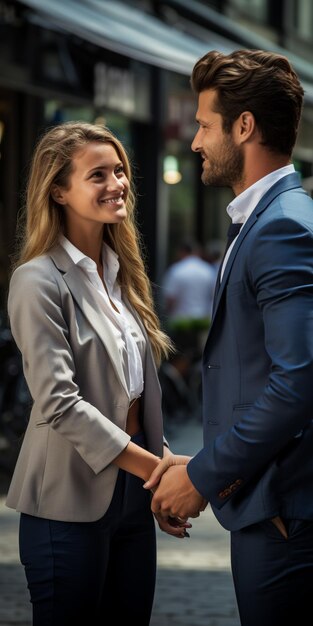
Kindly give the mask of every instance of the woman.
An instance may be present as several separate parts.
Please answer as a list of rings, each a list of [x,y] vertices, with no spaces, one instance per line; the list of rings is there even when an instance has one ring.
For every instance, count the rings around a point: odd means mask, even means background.
[[[139,249],[138,235],[134,221],[134,202],[129,161],[122,145],[107,128],[78,122],[70,122],[50,129],[40,140],[35,150],[27,190],[27,218],[24,245],[10,284],[8,308],[12,332],[23,358],[24,373],[33,399],[32,412],[7,498],[7,505],[20,512],[20,556],[24,565],[32,602],[34,626],[67,626],[81,624],[105,624],[107,615],[114,615],[116,624],[127,620],[143,626],[149,624],[155,584],[155,529],[149,494],[142,486],[167,450],[163,438],[160,391],[156,366],[170,349],[169,339],[161,331],[153,306],[149,283]],[[184,537],[189,523],[158,517],[158,523],[163,530],[177,537]]]

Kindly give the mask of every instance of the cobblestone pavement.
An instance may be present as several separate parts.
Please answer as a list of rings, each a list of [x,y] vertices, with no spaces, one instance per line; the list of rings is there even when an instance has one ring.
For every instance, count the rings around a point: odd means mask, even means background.
[[[4,498],[1,497],[0,502],[0,626],[30,626],[31,622],[31,610],[24,576],[24,572],[20,564],[18,554],[18,515],[13,511],[4,506]]]
[[[193,527],[190,532],[190,538],[179,540],[157,531],[158,545],[158,563],[157,584],[151,626],[240,626],[230,571],[229,554],[229,534],[217,523],[209,507],[200,517],[192,521]],[[4,497],[0,497],[0,626],[31,626],[31,610],[23,570],[19,562],[18,551],[18,514],[4,506]],[[193,454],[201,447],[201,426],[195,422],[184,425],[178,425],[167,434],[173,452]]]
[[[190,538],[178,540],[157,530],[158,546],[158,564],[156,592],[151,626],[240,626],[230,569],[229,533],[220,526],[209,507],[199,517],[190,522],[194,525],[190,531]],[[166,434],[172,451],[178,454],[195,454],[202,446],[202,428],[198,422],[191,422],[185,425],[180,424]]]

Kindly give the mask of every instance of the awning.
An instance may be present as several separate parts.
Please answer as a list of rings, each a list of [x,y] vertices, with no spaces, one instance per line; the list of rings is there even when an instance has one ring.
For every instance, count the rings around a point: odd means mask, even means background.
[[[214,33],[208,32],[206,43],[173,28],[154,17],[118,1],[90,0],[22,0],[23,4],[31,8],[40,16],[48,19],[51,25],[60,28],[96,45],[140,61],[189,76],[196,61],[207,52],[208,48],[218,49],[224,52],[230,52],[234,47],[231,43],[218,37]]]
[[[299,75],[305,92],[305,100],[313,105],[313,67],[309,62],[240,25],[223,15],[195,0],[164,0],[164,4],[176,9],[179,14],[186,17],[185,32],[163,22],[155,17],[129,6],[125,2],[102,0],[22,0],[23,4],[31,8],[40,16],[49,20],[50,25],[60,28],[94,44],[109,50],[152,65],[189,76],[196,61],[211,48],[228,54],[240,46],[276,51],[287,56]],[[192,33],[192,21],[201,25],[203,37],[195,37]],[[188,22],[191,29],[188,34]]]

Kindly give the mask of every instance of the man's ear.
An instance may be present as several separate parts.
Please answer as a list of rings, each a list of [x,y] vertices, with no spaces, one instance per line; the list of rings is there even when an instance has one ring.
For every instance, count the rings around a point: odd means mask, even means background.
[[[245,111],[241,113],[241,114],[235,122],[234,124],[237,142],[241,144],[249,140],[253,135],[256,129],[256,123],[254,115],[249,111]]]
[[[51,195],[54,201],[60,204],[65,204],[64,193],[63,191],[58,185],[54,184],[51,188]]]

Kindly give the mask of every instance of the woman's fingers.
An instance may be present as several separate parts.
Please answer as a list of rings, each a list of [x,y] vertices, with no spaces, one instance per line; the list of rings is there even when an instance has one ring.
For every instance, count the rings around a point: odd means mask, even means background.
[[[153,472],[148,480],[143,486],[146,489],[151,489],[156,486],[159,482],[163,474],[170,466],[175,465],[186,465],[192,457],[189,456],[177,455],[170,454],[163,458]]]
[[[158,522],[160,529],[164,532],[173,536],[177,538],[184,538],[190,536],[186,529],[191,529],[192,525],[186,520],[181,521],[177,518],[172,517],[168,516],[169,517],[163,517],[159,514],[155,514],[155,517]]]

